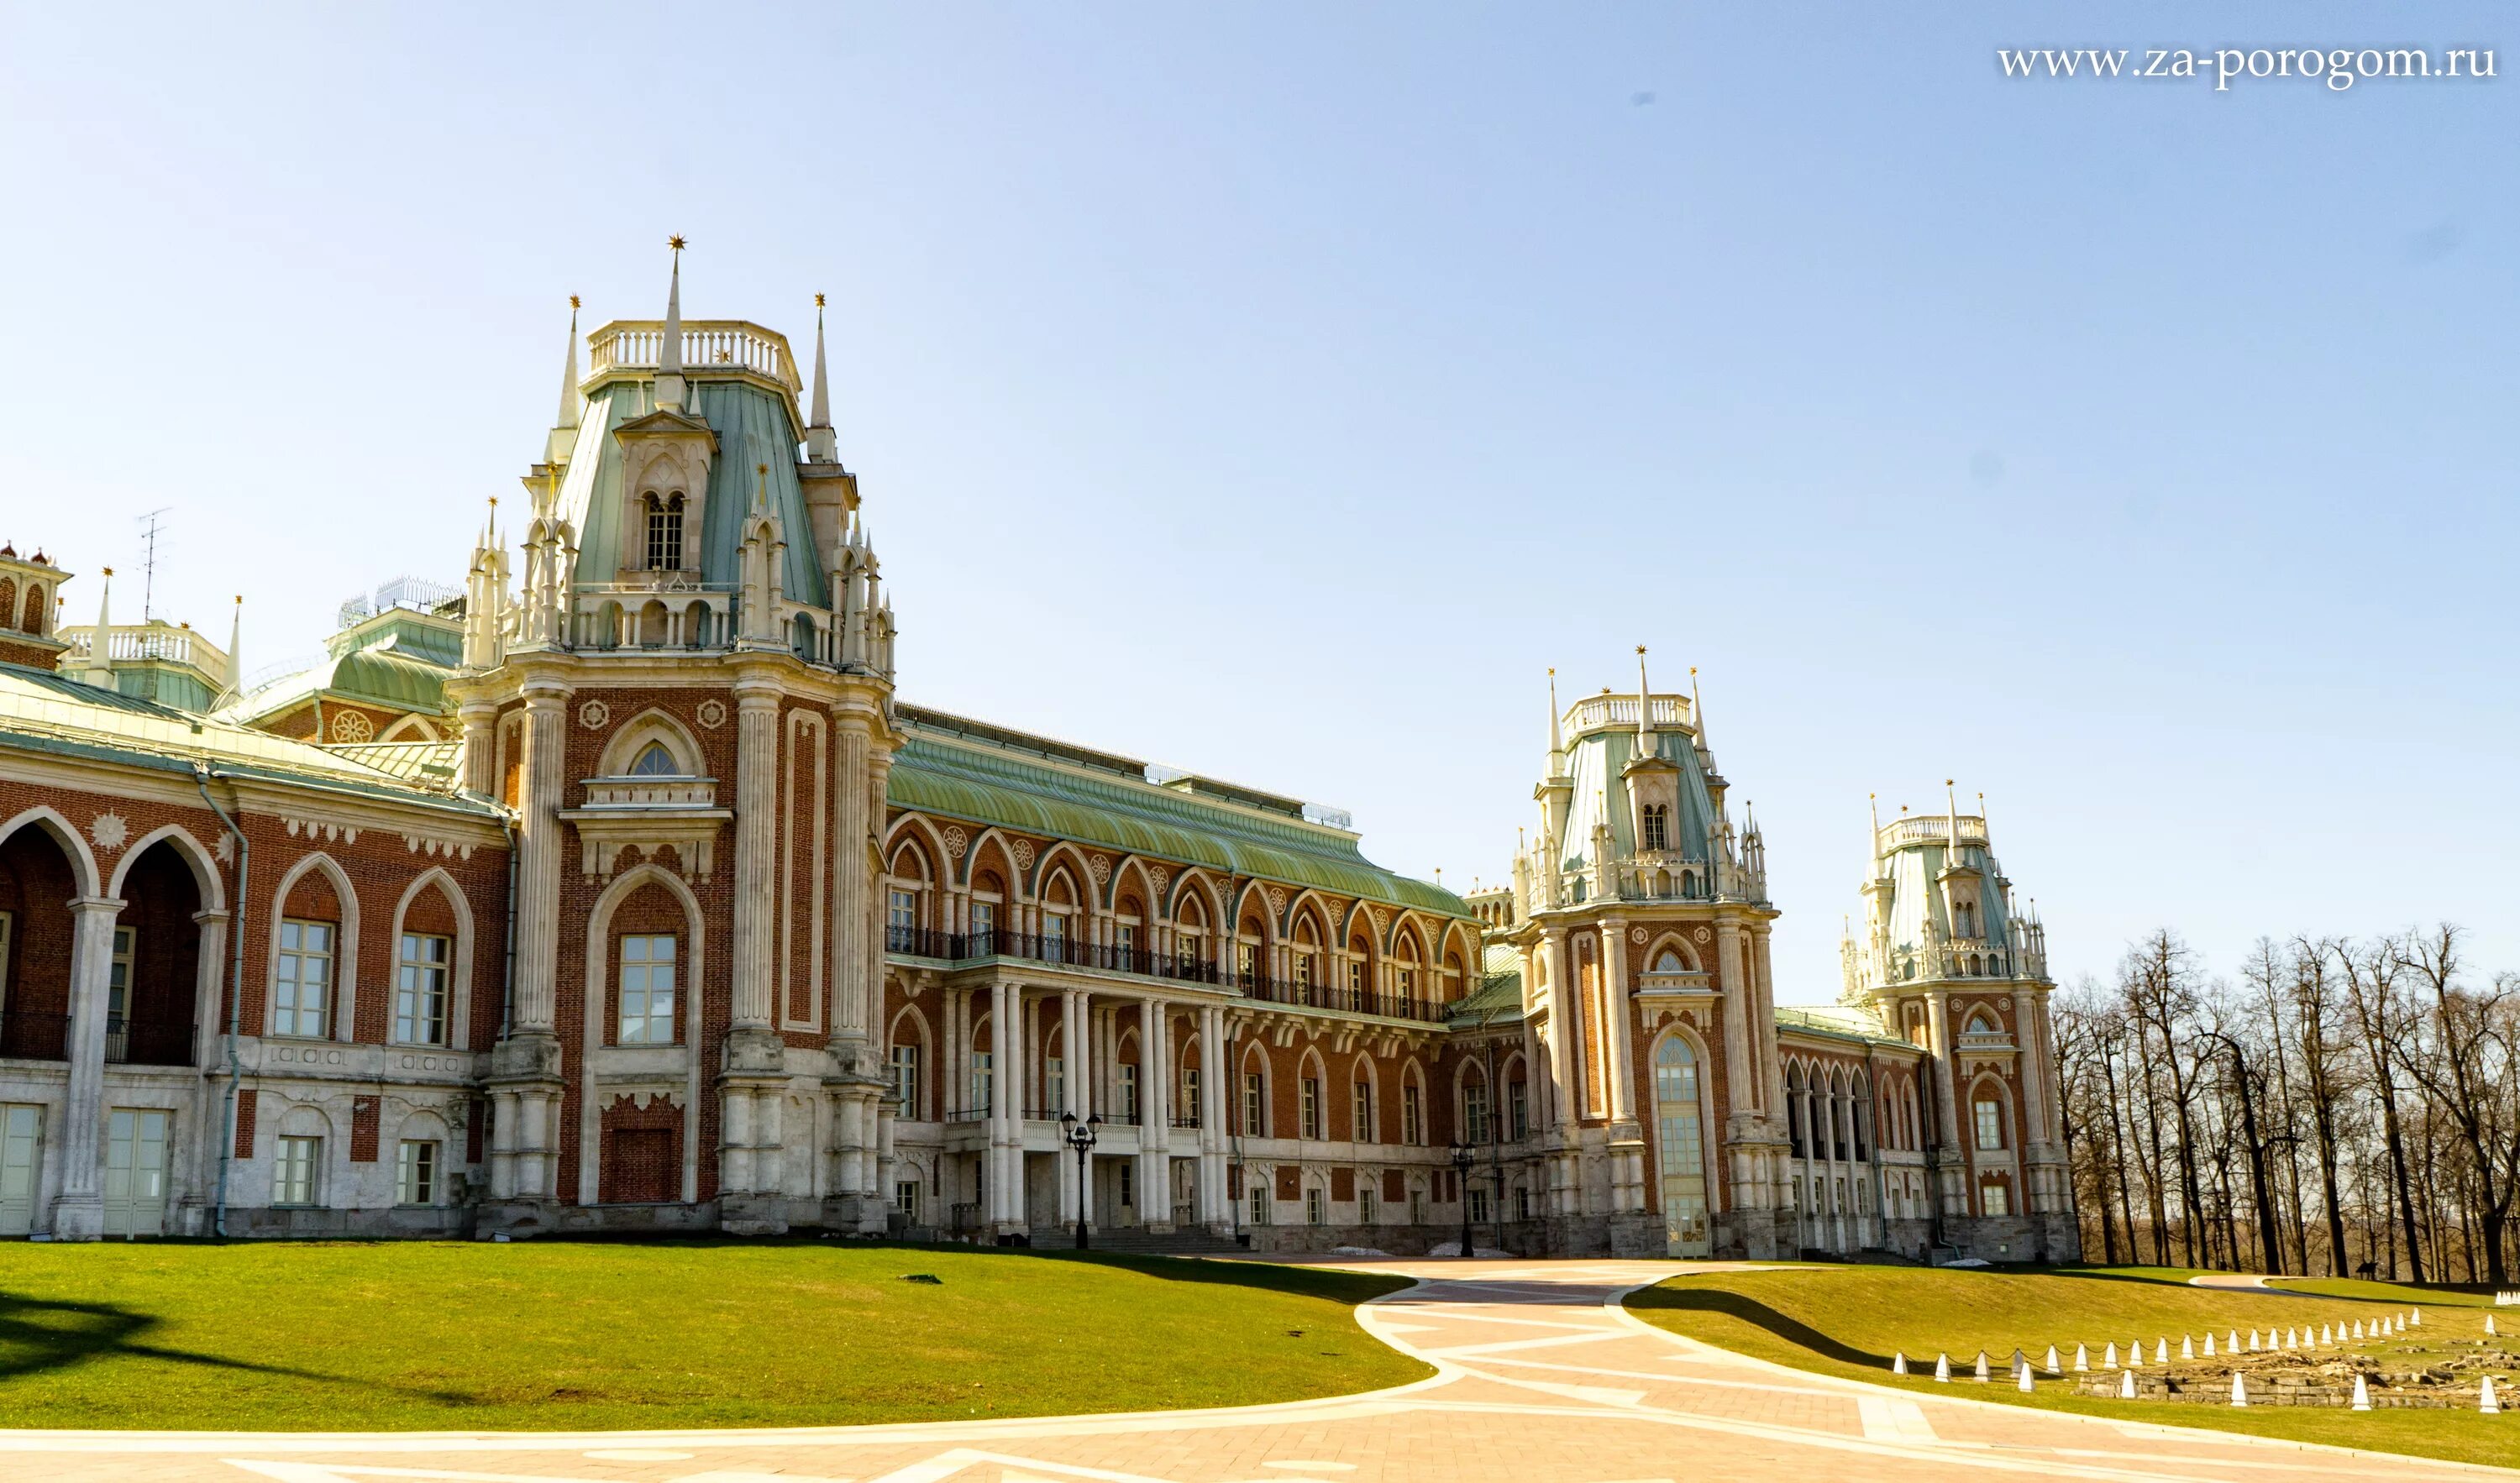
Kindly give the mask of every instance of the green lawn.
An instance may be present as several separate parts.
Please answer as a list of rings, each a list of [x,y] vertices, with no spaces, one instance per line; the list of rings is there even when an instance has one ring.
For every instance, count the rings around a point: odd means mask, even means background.
[[[2012,1390],[2003,1366],[2017,1345],[2039,1364],[2052,1342],[2069,1369],[2075,1343],[2087,1343],[2096,1370],[2106,1343],[2141,1339],[2147,1348],[2166,1334],[2175,1364],[2182,1335],[2334,1322],[2422,1308],[2426,1324],[2408,1333],[2408,1345],[2433,1347],[2481,1335],[2482,1319],[2468,1295],[2369,1283],[2344,1283],[2321,1299],[2188,1287],[2184,1274],[2149,1269],[1933,1269],[1835,1266],[1785,1270],[1714,1273],[1672,1280],[1629,1296],[1628,1308],[1648,1323],[1747,1355],[1812,1371],[1997,1402],[2520,1467],[2520,1416],[2487,1416],[2470,1410],[2350,1411],[2088,1399],[2066,1395],[2067,1383],[2045,1378],[2030,1397]],[[1966,1380],[1967,1367],[1981,1348],[1991,1354],[1997,1378],[1983,1387]],[[1929,1378],[1937,1352],[1949,1352],[1959,1379],[1945,1387]],[[1892,1355],[1901,1349],[1920,1372],[1903,1380],[1886,1372]]]
[[[1259,1264],[812,1243],[542,1243],[0,1244],[0,1423],[11,1426],[284,1429],[546,1429],[842,1424],[1245,1404],[1326,1396],[1401,1384],[1432,1372],[1364,1334],[1352,1306],[1406,1283],[1368,1275]]]

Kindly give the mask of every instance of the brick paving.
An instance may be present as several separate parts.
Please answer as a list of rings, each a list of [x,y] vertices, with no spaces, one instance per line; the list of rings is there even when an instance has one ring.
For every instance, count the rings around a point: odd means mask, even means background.
[[[1267,1479],[1463,1480],[1467,1483],[1708,1483],[1779,1476],[1917,1479],[2034,1473],[2055,1480],[2404,1480],[2508,1477],[2498,1470],[2263,1441],[2136,1421],[2062,1416],[1955,1397],[1924,1396],[1781,1369],[1651,1329],[1618,1308],[1618,1293],[1687,1268],[1664,1262],[1372,1261],[1347,1264],[1408,1274],[1425,1282],[1362,1310],[1362,1323],[1383,1340],[1437,1365],[1440,1373],[1416,1385],[1355,1397],[1236,1410],[873,1427],[698,1432],[294,1435],[269,1434],[0,1432],[0,1477],[16,1480],[332,1483],[441,1480],[455,1483],[1250,1483]]]

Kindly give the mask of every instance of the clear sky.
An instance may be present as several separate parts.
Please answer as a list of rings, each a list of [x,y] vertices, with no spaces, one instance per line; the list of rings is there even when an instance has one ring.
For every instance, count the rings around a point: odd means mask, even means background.
[[[98,566],[116,566],[115,617],[139,615],[137,515],[170,506],[156,604],[223,637],[230,594],[247,594],[247,667],[318,649],[339,600],[400,572],[459,580],[485,497],[513,493],[554,415],[569,292],[601,320],[661,314],[669,232],[686,234],[685,311],[811,334],[811,294],[831,294],[835,421],[896,594],[906,697],[1351,808],[1376,860],[1460,886],[1505,872],[1545,745],[1544,668],[1571,694],[1631,684],[1638,642],[1669,689],[1699,667],[1719,764],[1769,833],[1780,1000],[1827,1000],[1865,852],[1865,810],[1986,793],[2000,856],[2048,920],[2058,977],[2107,969],[2132,935],[2170,923],[2228,972],[2254,936],[2462,921],[2488,965],[2520,968],[2514,758],[2515,83],[2004,80],[1996,47],[2496,47],[2520,68],[2508,6],[602,6],[598,7],[11,7],[0,21],[0,283],[11,302],[0,411],[0,534],[66,560],[73,618],[93,620]]]

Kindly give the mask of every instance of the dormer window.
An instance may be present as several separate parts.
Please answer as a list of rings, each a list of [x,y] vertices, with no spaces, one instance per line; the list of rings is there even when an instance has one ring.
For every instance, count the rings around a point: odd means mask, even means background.
[[[684,565],[684,495],[678,491],[661,497],[652,492],[644,497],[646,522],[645,570],[681,570]]]
[[[1668,849],[1669,830],[1668,826],[1669,806],[1664,804],[1648,804],[1642,809],[1643,837],[1642,848],[1648,852],[1660,852]]]
[[[665,777],[680,776],[681,770],[668,750],[659,742],[651,742],[642,751],[629,768],[629,775],[635,777]]]
[[[1976,936],[1974,902],[1962,900],[1955,903],[1956,935],[1964,938],[1972,938]]]

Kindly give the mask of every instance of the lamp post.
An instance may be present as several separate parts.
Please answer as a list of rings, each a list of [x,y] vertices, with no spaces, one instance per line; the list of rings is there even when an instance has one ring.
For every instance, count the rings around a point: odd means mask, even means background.
[[[1102,1120],[1098,1113],[1080,1121],[1072,1111],[1061,1113],[1062,1140],[1074,1150],[1077,1162],[1079,1210],[1076,1224],[1075,1250],[1090,1249],[1088,1218],[1090,1194],[1087,1176],[1088,1156],[1099,1140],[1099,1128]]]
[[[1465,1143],[1455,1143],[1450,1147],[1451,1161],[1457,1172],[1457,1191],[1462,1210],[1462,1258],[1470,1260],[1474,1255],[1473,1237],[1466,1188],[1467,1176],[1474,1164],[1476,1155],[1473,1146]]]

